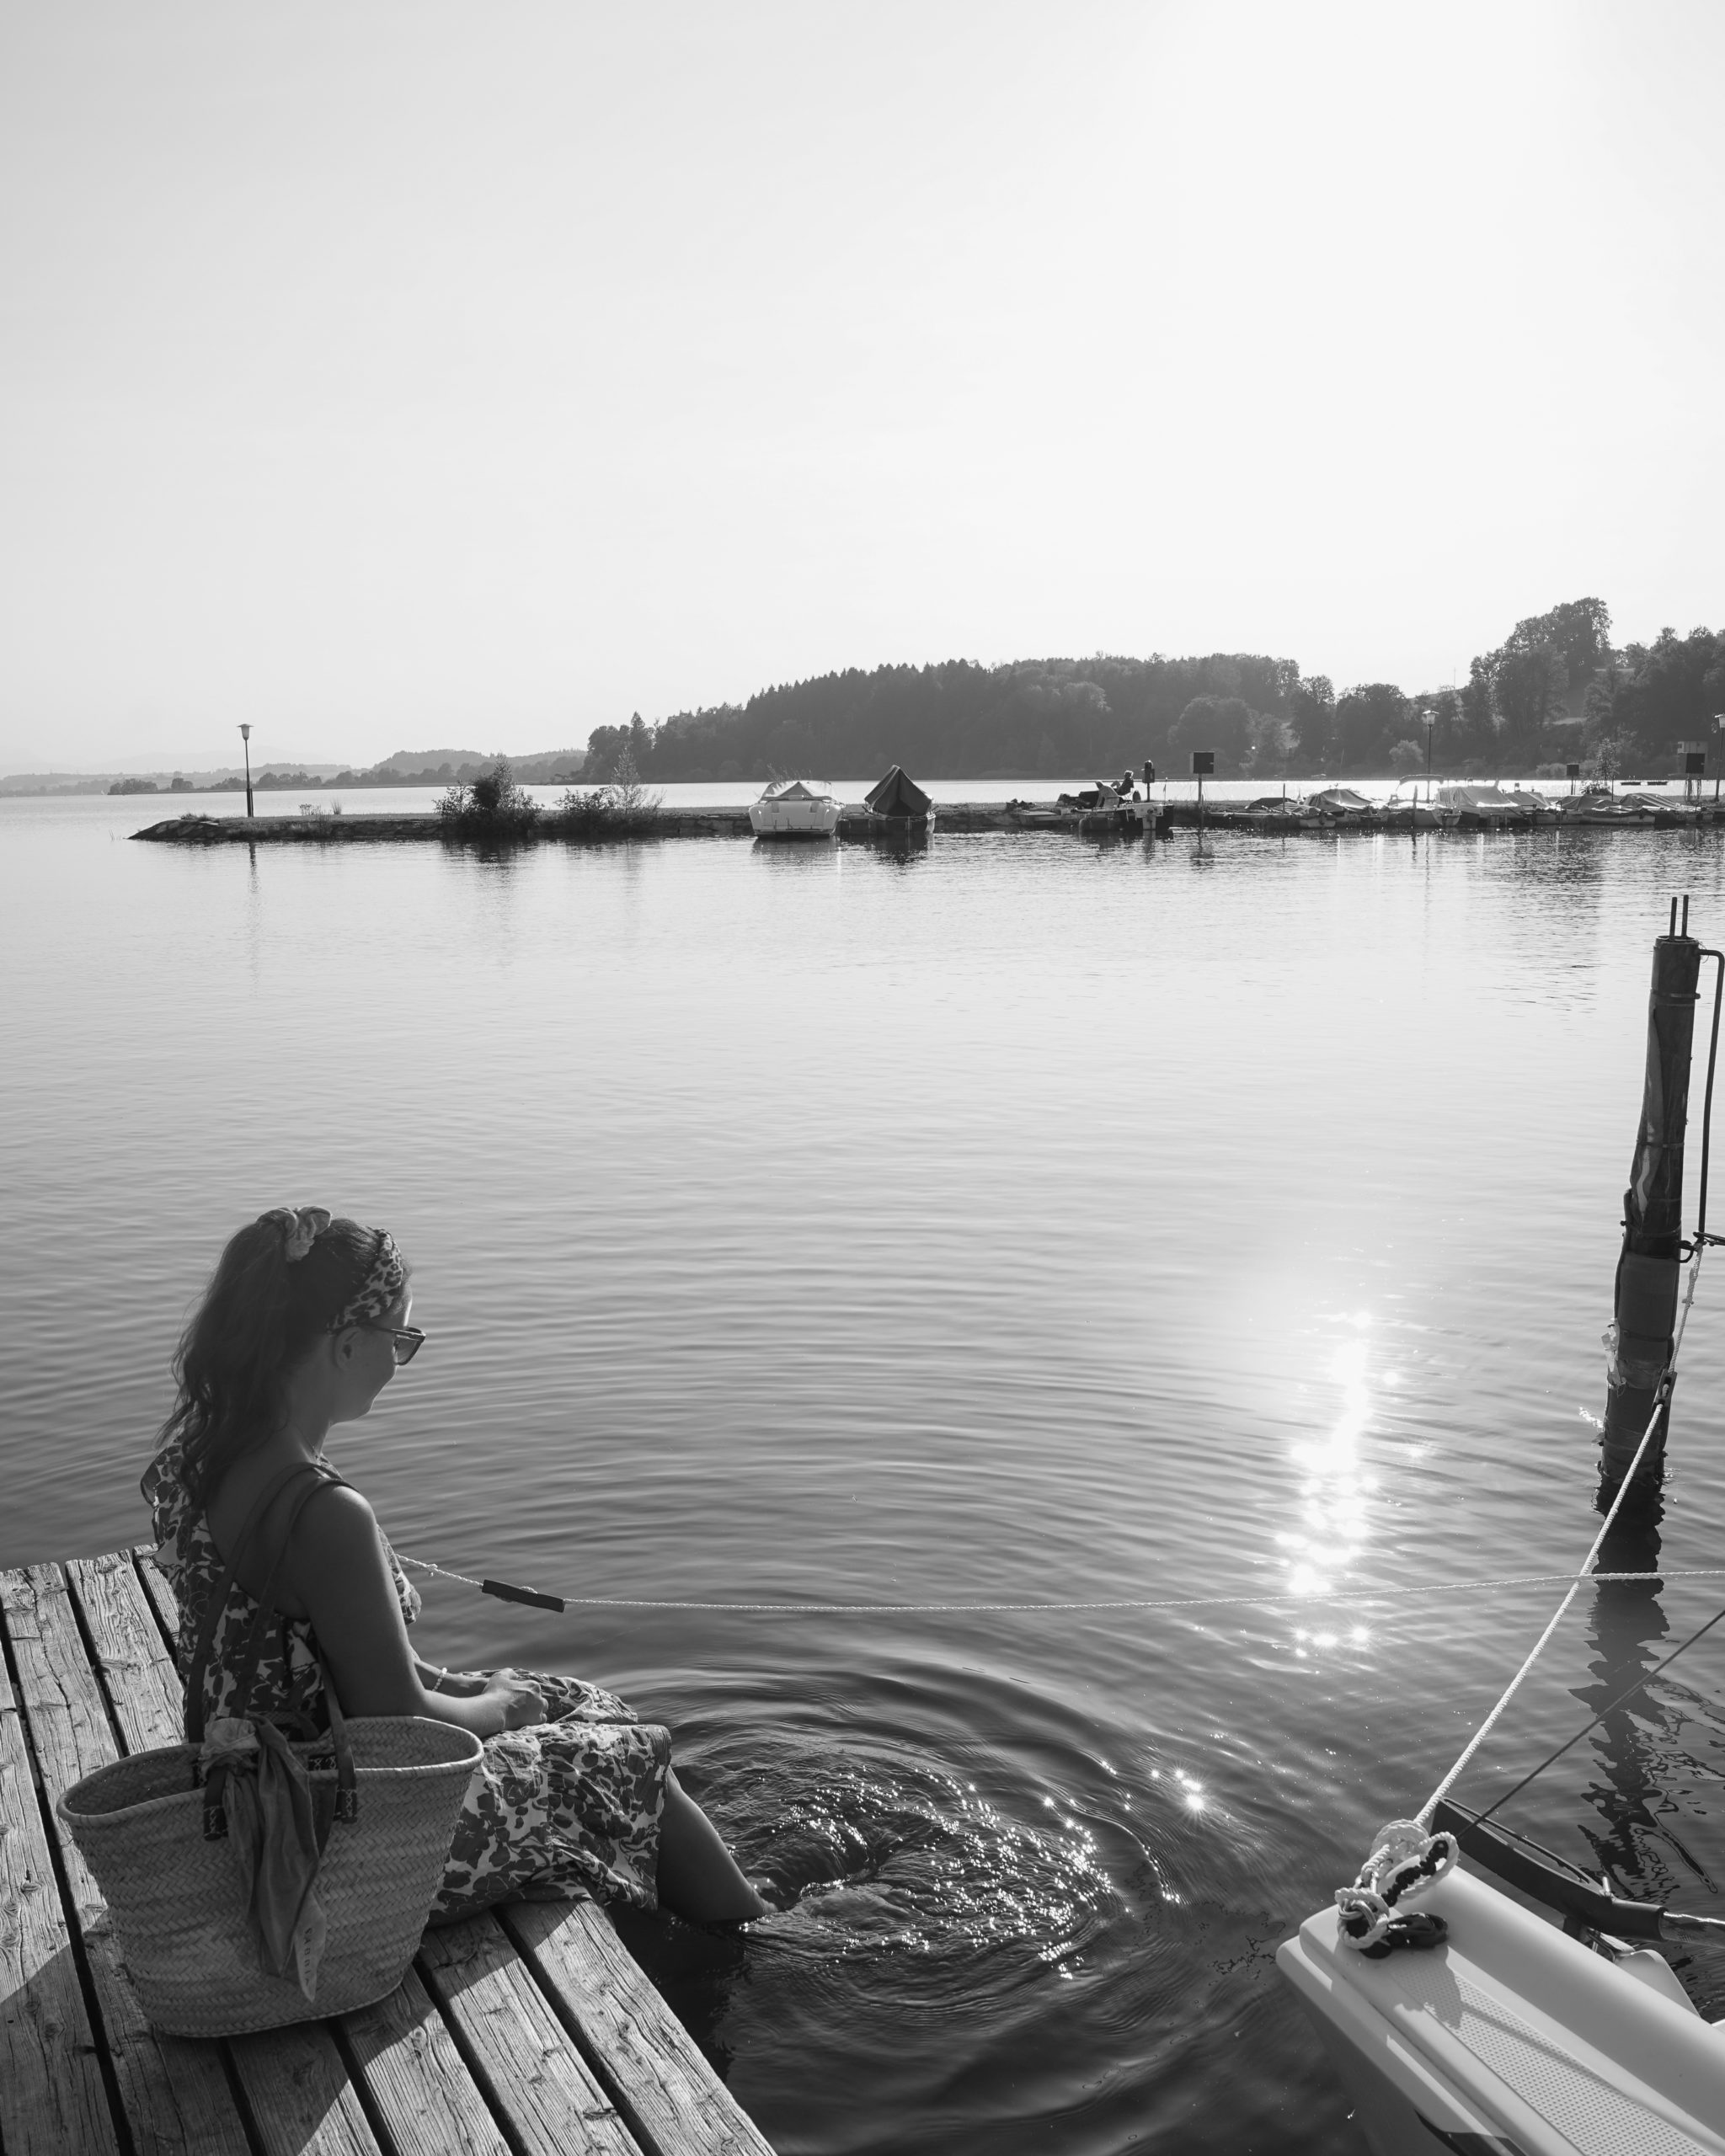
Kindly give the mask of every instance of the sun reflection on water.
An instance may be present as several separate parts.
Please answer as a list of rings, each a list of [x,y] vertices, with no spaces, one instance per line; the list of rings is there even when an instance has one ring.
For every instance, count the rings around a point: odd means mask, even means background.
[[[1348,1320],[1354,1335],[1336,1346],[1329,1374],[1342,1392],[1340,1413],[1326,1434],[1295,1444],[1290,1456],[1301,1475],[1298,1524],[1276,1534],[1290,1591],[1316,1598],[1328,1593],[1346,1575],[1371,1533],[1366,1512],[1377,1481],[1361,1470],[1361,1443],[1373,1417],[1373,1399],[1369,1380],[1370,1313],[1359,1312]],[[1341,1635],[1330,1631],[1309,1634],[1302,1630],[1295,1634],[1303,1654],[1306,1642],[1320,1648],[1338,1645]],[[1363,1645],[1367,1635],[1357,1626],[1348,1636],[1350,1644]]]

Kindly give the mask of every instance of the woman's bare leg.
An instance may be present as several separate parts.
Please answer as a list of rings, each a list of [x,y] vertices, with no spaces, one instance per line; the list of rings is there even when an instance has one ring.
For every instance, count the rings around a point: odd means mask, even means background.
[[[667,1777],[665,1803],[661,1817],[657,1889],[660,1903],[675,1913],[697,1924],[750,1919],[767,1913],[767,1906],[743,1876],[716,1829],[698,1806],[683,1791],[673,1771]]]

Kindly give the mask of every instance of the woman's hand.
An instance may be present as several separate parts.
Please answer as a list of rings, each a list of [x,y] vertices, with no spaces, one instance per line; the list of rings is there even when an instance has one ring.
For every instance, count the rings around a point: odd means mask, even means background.
[[[495,1706],[502,1716],[501,1726],[505,1731],[529,1726],[546,1720],[545,1701],[541,1692],[528,1678],[514,1670],[504,1669],[493,1672],[481,1698]]]

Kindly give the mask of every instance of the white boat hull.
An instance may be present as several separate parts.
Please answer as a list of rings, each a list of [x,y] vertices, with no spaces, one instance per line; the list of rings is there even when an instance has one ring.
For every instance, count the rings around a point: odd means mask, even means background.
[[[830,837],[837,828],[841,807],[835,798],[784,802],[757,802],[749,810],[752,830],[760,837],[821,839]]]
[[[1725,2156],[1725,2031],[1701,2021],[1659,1956],[1645,1955],[1641,1974],[1594,1952],[1478,1877],[1458,1869],[1413,1905],[1445,1918],[1449,1942],[1431,1951],[1401,1950],[1375,1961],[1339,1942],[1334,1908],[1316,1913],[1278,1951],[1278,1965],[1311,2017],[1355,2105],[1356,2119],[1375,2156],[1435,2156],[1445,2148],[1498,2156]]]

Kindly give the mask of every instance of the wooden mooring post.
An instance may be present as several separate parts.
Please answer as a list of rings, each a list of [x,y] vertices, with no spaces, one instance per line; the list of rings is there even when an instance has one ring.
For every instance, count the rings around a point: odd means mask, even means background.
[[[1659,1422],[1635,1478],[1629,1503],[1650,1502],[1662,1481],[1669,1406],[1669,1387],[1661,1399],[1661,1387],[1673,1351],[1682,1257],[1681,1218],[1685,1141],[1701,947],[1688,933],[1689,899],[1672,899],[1669,931],[1655,942],[1649,1003],[1643,1097],[1629,1186],[1624,1198],[1623,1241],[1615,1285],[1606,1409],[1602,1442],[1599,1508],[1606,1511],[1621,1486],[1658,1403]]]

